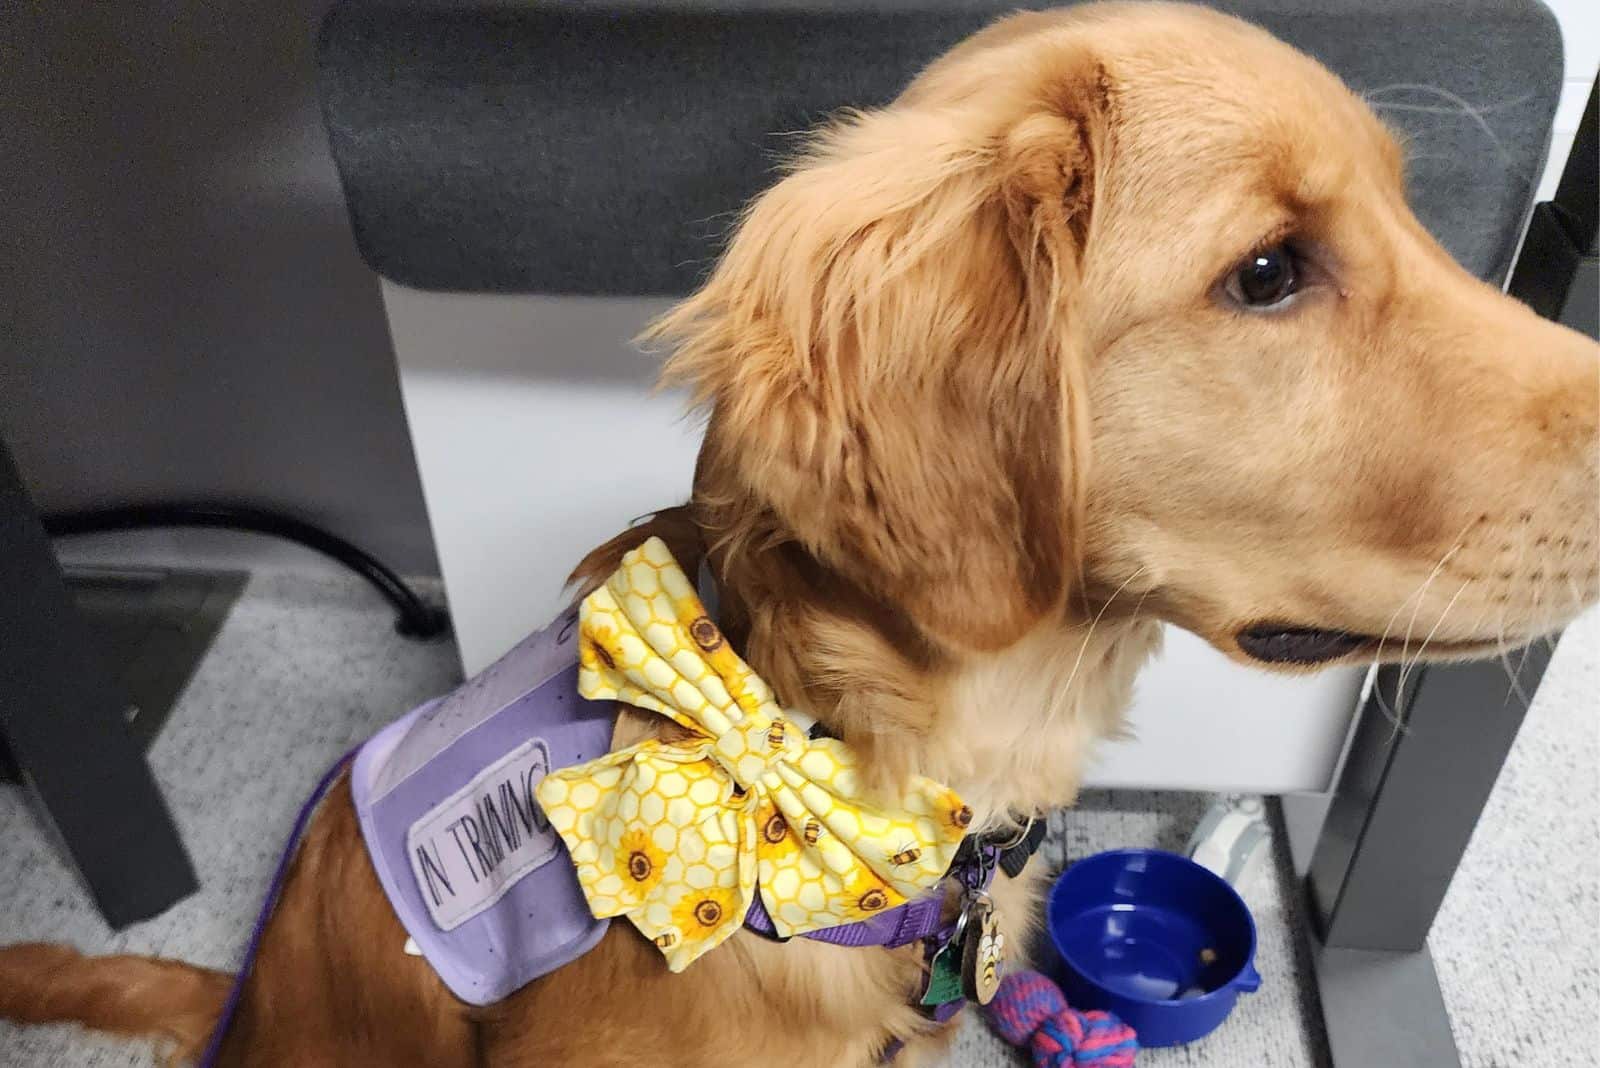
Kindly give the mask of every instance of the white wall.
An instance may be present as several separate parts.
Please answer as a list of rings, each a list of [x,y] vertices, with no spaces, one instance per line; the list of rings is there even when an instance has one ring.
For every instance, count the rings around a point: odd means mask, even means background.
[[[428,293],[385,282],[383,287],[400,371],[401,389],[465,669],[473,674],[560,610],[565,576],[583,555],[643,514],[686,501],[700,432],[684,416],[682,398],[650,392],[656,365],[629,346],[629,340],[667,302],[650,300]]]

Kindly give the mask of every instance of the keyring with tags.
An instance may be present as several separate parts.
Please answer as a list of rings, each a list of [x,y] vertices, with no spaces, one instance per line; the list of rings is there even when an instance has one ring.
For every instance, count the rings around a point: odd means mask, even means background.
[[[993,910],[993,900],[985,890],[969,888],[963,895],[962,906],[948,943],[953,946],[960,946],[975,904],[981,902],[983,906]]]
[[[1003,971],[1005,956],[1005,936],[999,931],[997,914],[991,896],[983,889],[969,890],[950,945],[959,949],[961,985],[964,996],[980,1005],[987,1005],[994,997]]]

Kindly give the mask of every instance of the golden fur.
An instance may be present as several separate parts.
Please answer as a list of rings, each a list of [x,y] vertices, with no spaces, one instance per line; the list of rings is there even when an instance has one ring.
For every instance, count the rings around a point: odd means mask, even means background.
[[[1377,118],[1330,73],[1255,28],[1201,9],[1163,5],[1110,5],[1004,19],[932,65],[888,108],[839,119],[753,204],[708,283],[651,330],[671,352],[667,380],[688,385],[710,414],[692,501],[594,551],[574,578],[592,585],[647,533],[661,534],[690,568],[705,553],[722,586],[724,627],[778,692],[852,742],[881,781],[920,771],[962,791],[986,828],[1072,801],[1089,745],[1117,727],[1137,670],[1157,644],[1161,619],[1185,626],[1241,660],[1240,632],[1261,622],[1383,636],[1363,657],[1464,656],[1527,640],[1559,626],[1596,595],[1596,347],[1467,276],[1426,234],[1404,205],[1401,154]],[[910,1038],[909,1064],[943,1037],[905,1005],[918,979],[918,953],[769,943],[744,933],[678,976],[623,922],[593,952],[486,1011],[465,1010],[414,957],[375,880],[343,788],[323,808],[296,863],[227,1044],[226,1064],[671,1065],[771,1063],[865,1068],[892,1037]],[[199,1048],[226,992],[226,977],[166,962],[85,959],[55,946],[0,951],[0,1012],[16,1020],[77,1019],[105,1029],[170,1036],[183,1057]],[[1314,272],[1291,308],[1263,315],[1228,305],[1218,287],[1241,258],[1289,234],[1308,249]],[[1034,876],[997,887],[1012,946],[1037,908]],[[619,742],[656,726],[625,715]]]

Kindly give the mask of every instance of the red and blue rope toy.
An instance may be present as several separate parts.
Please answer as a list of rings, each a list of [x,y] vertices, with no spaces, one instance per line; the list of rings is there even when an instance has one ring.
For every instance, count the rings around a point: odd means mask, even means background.
[[[983,1010],[992,1028],[1006,1043],[1029,1050],[1034,1068],[1133,1068],[1138,1048],[1135,1032],[1115,1016],[1103,1011],[1080,1012],[1069,1007],[1060,989],[1048,978],[1034,971],[1016,971],[1006,975],[993,999]]]

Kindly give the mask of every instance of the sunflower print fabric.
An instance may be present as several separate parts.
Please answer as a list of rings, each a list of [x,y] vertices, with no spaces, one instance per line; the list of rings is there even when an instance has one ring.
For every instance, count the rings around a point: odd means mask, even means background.
[[[730,648],[662,540],[653,538],[625,556],[618,571],[580,605],[579,693],[592,700],[616,700],[665,715],[694,734],[682,742],[647,741],[587,763],[549,773],[537,788],[538,801],[567,846],[594,916],[624,915],[662,950],[671,971],[678,972],[738,930],[758,891],[778,933],[785,937],[861,920],[930,890],[941,881],[972,818],[957,793],[928,779],[914,780],[905,796],[884,802],[863,797],[852,752],[837,739],[810,739],[786,718],[770,688]]]

